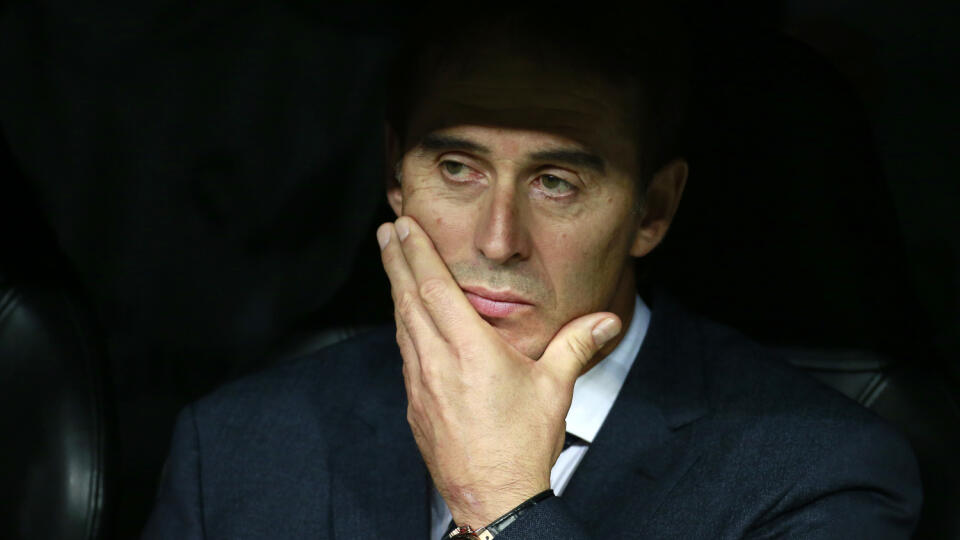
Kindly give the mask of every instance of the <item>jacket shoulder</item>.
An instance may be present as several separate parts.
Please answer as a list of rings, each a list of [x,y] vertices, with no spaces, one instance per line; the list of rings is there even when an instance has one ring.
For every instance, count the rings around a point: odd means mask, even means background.
[[[212,434],[240,427],[274,432],[283,428],[295,428],[304,423],[338,417],[349,410],[359,395],[373,398],[401,382],[401,365],[395,341],[393,327],[381,327],[329,346],[315,352],[227,383],[191,405],[199,432]]]
[[[768,423],[786,430],[803,430],[804,424],[816,425],[818,431],[844,430],[853,425],[873,425],[896,436],[897,432],[875,413],[837,390],[826,385],[809,374],[791,365],[777,349],[762,345],[726,326],[704,320],[700,324],[706,345],[704,367],[705,393],[712,408],[718,415],[749,419],[751,423]]]
[[[711,435],[716,442],[715,455],[737,455],[739,466],[750,463],[753,492],[770,502],[765,515],[783,515],[830,493],[871,492],[888,499],[887,504],[896,510],[898,519],[907,524],[916,518],[921,498],[918,466],[910,444],[899,430],[877,414],[791,365],[774,349],[762,346],[728,328],[705,321],[703,329],[713,344],[704,365],[707,397],[712,412]]]

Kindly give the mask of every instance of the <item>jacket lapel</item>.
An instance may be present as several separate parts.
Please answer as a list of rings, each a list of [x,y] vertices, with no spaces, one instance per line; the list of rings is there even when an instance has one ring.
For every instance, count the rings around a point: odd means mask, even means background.
[[[563,495],[570,508],[591,531],[603,537],[618,530],[623,522],[643,524],[643,515],[655,511],[663,498],[698,458],[702,445],[698,444],[697,420],[708,412],[703,394],[702,351],[697,344],[699,332],[695,322],[663,294],[658,293],[648,334],[614,405]]]
[[[332,537],[338,539],[374,538],[386,535],[419,538],[425,537],[429,530],[428,489],[427,472],[406,420],[406,401],[401,372],[401,362],[394,352],[383,354],[386,376],[374,384],[388,384],[390,391],[361,392],[354,404],[354,415],[348,417],[340,431],[348,434],[330,457]]]

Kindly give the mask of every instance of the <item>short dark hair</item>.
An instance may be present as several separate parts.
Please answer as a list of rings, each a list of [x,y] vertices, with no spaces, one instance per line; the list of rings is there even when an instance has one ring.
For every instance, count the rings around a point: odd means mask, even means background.
[[[507,48],[546,62],[556,62],[600,76],[617,85],[629,85],[633,89],[640,170],[639,186],[643,187],[655,171],[680,154],[680,135],[688,93],[689,69],[689,45],[682,15],[664,4],[641,2],[640,9],[634,3],[629,10],[558,11],[557,4],[549,7],[536,4],[474,12],[460,16],[449,14],[420,16],[408,27],[409,33],[393,67],[387,109],[387,121],[402,140],[406,134],[409,116],[435,76],[442,70],[467,66],[487,47]]]

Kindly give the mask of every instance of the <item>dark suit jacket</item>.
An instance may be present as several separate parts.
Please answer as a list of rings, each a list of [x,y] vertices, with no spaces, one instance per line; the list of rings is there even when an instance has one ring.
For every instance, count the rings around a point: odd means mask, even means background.
[[[730,329],[696,318],[663,297],[657,299],[647,337],[610,414],[563,495],[536,506],[498,537],[504,540],[614,538],[731,538],[876,539],[909,537],[919,514],[921,493],[915,459],[906,441],[874,414],[780,362]],[[156,507],[145,531],[145,538],[315,539],[428,538],[428,476],[408,426],[400,360],[392,327],[341,343],[298,361],[231,384],[185,409],[178,420]]]

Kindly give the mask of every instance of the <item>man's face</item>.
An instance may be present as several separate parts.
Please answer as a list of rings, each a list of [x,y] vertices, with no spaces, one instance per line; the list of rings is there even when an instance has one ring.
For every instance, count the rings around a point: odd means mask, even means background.
[[[414,113],[399,171],[402,181],[387,194],[396,212],[415,218],[433,240],[437,250],[474,307],[510,343],[527,356],[538,358],[558,330],[571,319],[597,311],[614,311],[627,323],[635,294],[631,258],[649,250],[639,237],[640,217],[638,212],[636,144],[627,121],[629,100],[621,89],[564,69],[541,67],[525,60],[500,58],[469,70],[439,77]]]

